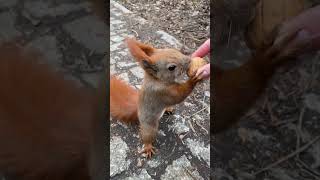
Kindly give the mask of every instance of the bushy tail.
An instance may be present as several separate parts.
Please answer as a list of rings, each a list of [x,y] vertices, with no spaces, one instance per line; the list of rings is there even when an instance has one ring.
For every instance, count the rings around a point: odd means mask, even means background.
[[[110,112],[112,117],[116,119],[127,123],[134,122],[138,122],[138,116],[137,112],[138,104],[138,91],[131,87],[129,85],[113,76],[111,76],[110,83]]]

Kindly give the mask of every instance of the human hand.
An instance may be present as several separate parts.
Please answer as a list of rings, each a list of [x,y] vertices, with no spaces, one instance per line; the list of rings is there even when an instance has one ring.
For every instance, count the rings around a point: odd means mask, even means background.
[[[198,69],[196,73],[196,77],[198,77],[200,79],[206,79],[210,77],[210,64],[207,64]]]
[[[210,39],[208,39],[191,55],[192,59],[194,57],[201,57],[201,58],[209,54],[210,52]],[[197,78],[199,76],[200,79],[205,79],[210,77],[210,64],[207,64],[197,70],[196,74]]]
[[[314,7],[306,10],[297,16],[293,18],[292,18],[284,23],[280,30],[279,35],[286,34],[286,33],[296,29],[303,29],[308,36],[308,38],[310,38],[312,43],[310,44],[312,45],[311,50],[319,50],[320,48],[320,25],[318,22],[318,18],[320,15],[320,5],[318,5]],[[296,40],[304,40],[305,37],[300,34],[300,36],[297,36]]]
[[[191,55],[192,59],[194,57],[201,57],[201,58],[209,54],[210,52],[210,39],[208,39]]]

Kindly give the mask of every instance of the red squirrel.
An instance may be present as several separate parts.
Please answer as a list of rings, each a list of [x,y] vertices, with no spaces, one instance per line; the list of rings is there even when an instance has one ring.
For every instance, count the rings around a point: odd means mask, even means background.
[[[292,60],[296,59],[296,56],[310,45],[310,37],[303,37],[304,32],[299,29],[292,30],[278,37],[277,36],[280,28],[276,28],[271,34],[268,42],[260,49],[258,49],[248,61],[239,67],[229,70],[224,70],[216,66],[213,66],[213,73],[214,71],[213,80],[214,94],[213,98],[214,106],[214,116],[212,128],[212,133],[214,134],[222,132],[237,122],[249,109],[256,101],[264,91],[270,79],[274,74],[278,68]]]
[[[33,180],[48,179],[57,180],[78,179],[89,180],[89,173],[88,160],[92,124],[94,116],[95,101],[93,94],[90,90],[83,87],[79,87],[72,81],[64,80],[63,74],[52,71],[48,65],[39,63],[41,56],[34,52],[28,51],[12,43],[2,43],[0,47],[1,64],[0,69],[0,79],[1,83],[0,94],[0,129],[0,170],[7,176],[25,180]]]
[[[110,83],[110,113],[115,119],[124,121],[125,122],[139,122],[140,126],[140,136],[144,145],[142,153],[146,153],[149,158],[154,154],[154,148],[152,144],[157,136],[159,121],[163,114],[166,110],[171,111],[171,106],[182,102],[192,91],[195,86],[200,80],[199,78],[193,75],[185,82],[178,82],[188,70],[191,58],[174,49],[157,49],[149,45],[144,44],[132,39],[127,39],[126,41],[130,52],[145,72],[142,86],[139,92],[114,76],[111,76]]]
[[[0,95],[0,173],[9,179],[30,180],[86,180],[101,179],[105,172],[101,173],[102,169],[106,164],[97,158],[103,158],[103,150],[101,144],[105,142],[101,138],[101,123],[104,117],[101,109],[104,105],[103,100],[105,96],[105,86],[101,85],[97,91],[81,86],[74,81],[68,80],[60,73],[53,70],[49,65],[45,64],[42,56],[38,53],[34,51],[26,49],[12,42],[0,43],[0,80],[1,84]],[[103,1],[94,1],[97,3],[103,4]]]

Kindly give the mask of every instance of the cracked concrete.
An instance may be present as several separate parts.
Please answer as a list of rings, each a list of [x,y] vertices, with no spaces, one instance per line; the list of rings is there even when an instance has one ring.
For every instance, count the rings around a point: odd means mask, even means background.
[[[129,150],[122,154],[121,160],[126,157],[121,163],[111,162],[112,170],[110,177],[112,179],[177,179],[209,179],[209,165],[210,161],[209,134],[209,81],[205,81],[197,86],[193,93],[182,103],[176,106],[174,114],[169,116],[165,115],[160,121],[160,125],[157,139],[155,143],[156,154],[152,159],[148,160],[138,153],[142,146],[138,132],[138,126],[134,125],[125,125],[111,118],[111,138],[117,137],[113,143],[125,143]],[[134,37],[141,41],[152,45],[158,48],[173,48],[180,49],[183,45],[175,38],[164,31],[152,27],[149,22],[126,9],[120,4],[115,1],[110,1],[110,66],[111,64],[110,73],[119,77],[134,87],[140,89],[144,73],[129,53],[123,40],[127,37]],[[113,146],[109,149],[111,158],[117,157],[122,150]],[[201,109],[205,109],[198,114],[194,114]],[[207,131],[204,130],[199,126],[206,127]]]

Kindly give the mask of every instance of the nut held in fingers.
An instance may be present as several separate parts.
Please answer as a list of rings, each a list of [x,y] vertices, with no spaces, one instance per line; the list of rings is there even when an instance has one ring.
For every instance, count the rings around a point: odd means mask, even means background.
[[[192,58],[190,63],[189,68],[187,73],[189,77],[193,75],[199,68],[207,64],[207,63],[204,59],[199,57],[194,57],[196,58]]]

